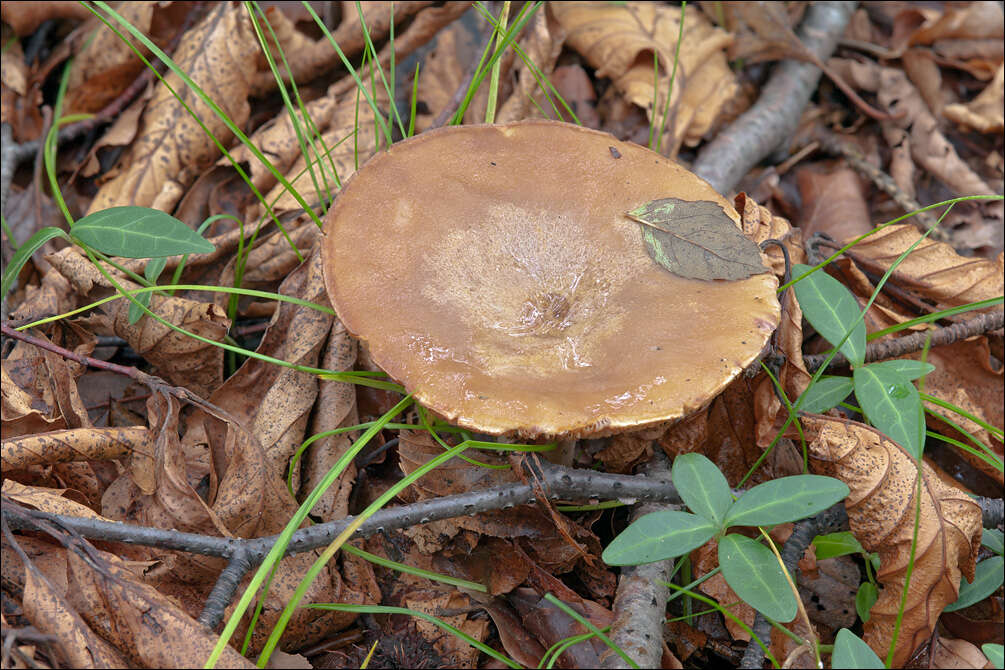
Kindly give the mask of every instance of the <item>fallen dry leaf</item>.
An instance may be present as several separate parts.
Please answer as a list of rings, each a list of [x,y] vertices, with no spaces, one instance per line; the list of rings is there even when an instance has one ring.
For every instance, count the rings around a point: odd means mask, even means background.
[[[796,173],[799,190],[803,200],[802,216],[798,224],[806,240],[816,233],[824,233],[839,241],[846,241],[870,231],[873,227],[865,197],[865,189],[857,173],[847,167],[828,172],[822,172],[815,166],[801,166]]]
[[[1005,290],[1005,261],[1000,253],[997,260],[961,256],[948,244],[925,238],[898,266],[890,278],[891,282],[934,302],[940,308],[960,305],[1001,296]],[[854,246],[847,253],[859,266],[881,276],[902,253],[918,240],[922,233],[910,224],[899,224],[886,227]]]
[[[174,73],[170,72],[158,86],[143,115],[143,128],[127,153],[124,171],[103,185],[92,201],[88,211],[93,212],[115,206],[136,205],[171,211],[192,181],[220,154],[219,148],[205,135],[208,130],[224,147],[229,144],[232,135],[225,123]],[[248,92],[258,46],[246,10],[235,5],[217,4],[199,24],[185,33],[173,59],[205,93],[212,98],[238,127],[243,126],[249,115]],[[207,129],[203,130],[176,98],[176,94],[201,118]]]
[[[122,299],[103,304],[100,309],[109,319],[116,335],[126,340],[135,351],[155,367],[158,373],[174,384],[186,386],[199,395],[207,395],[221,383],[223,378],[223,350],[195,339],[145,315],[135,324],[129,324],[129,301]],[[230,325],[223,311],[214,304],[197,302],[179,297],[153,296],[150,303],[150,309],[168,322],[213,341],[222,341]],[[47,257],[48,261],[69,280],[78,294],[90,301],[115,293],[114,287],[91,263],[74,248],[70,247]],[[106,270],[113,274],[120,286],[128,290],[140,287],[124,278],[115,270],[110,267]]]
[[[865,639],[880,657],[885,659],[897,618],[915,529],[915,506],[920,505],[913,570],[893,659],[893,666],[902,666],[916,649],[930,637],[943,607],[958,599],[961,574],[972,581],[980,546],[982,517],[980,507],[962,491],[944,484],[925,463],[922,468],[920,501],[914,496],[917,480],[913,459],[902,448],[871,427],[856,422],[806,414],[801,421],[810,446],[812,468],[816,473],[839,478],[848,485],[851,492],[845,503],[852,532],[866,550],[880,553],[881,566],[876,576],[883,587],[865,626]]]
[[[944,670],[982,669],[988,667],[993,667],[987,658],[977,646],[966,640],[936,636],[933,646],[934,646],[932,661],[929,667],[933,669]]]
[[[962,160],[954,147],[940,130],[938,122],[904,72],[895,68],[883,67],[871,62],[862,62],[844,59],[831,59],[830,64],[855,86],[876,93],[881,107],[886,108],[894,119],[881,122],[886,143],[893,148],[906,143],[914,160],[926,170],[948,186],[958,195],[994,194],[993,189]]]
[[[924,390],[927,394],[950,403],[998,428],[1005,426],[1005,409],[1002,404],[1005,388],[1002,369],[995,370],[991,365],[991,359],[987,337],[981,337],[929,349],[926,360],[936,368],[925,377]],[[926,407],[948,417],[992,450],[992,459],[997,459],[998,467],[982,458],[961,449],[955,450],[959,456],[1002,485],[1003,475],[1000,465],[1005,459],[1002,441],[994,437],[985,429],[968,419],[942,407],[926,402]],[[927,419],[932,423],[933,429],[969,444],[969,440],[949,426],[928,415]],[[917,359],[921,357],[919,353],[910,357]]]
[[[484,619],[474,619],[463,613],[451,616],[444,616],[441,612],[455,610],[468,605],[468,599],[455,590],[449,594],[414,593],[404,601],[409,609],[435,616],[480,642],[484,641],[488,631],[488,621]],[[423,637],[434,646],[448,667],[477,669],[480,652],[465,641],[455,635],[443,635],[443,631],[436,625],[423,619],[415,618],[414,625]]]
[[[1003,110],[1005,106],[1005,64],[999,66],[994,78],[982,92],[970,102],[963,104],[949,104],[944,110],[945,117],[954,122],[969,126],[982,133],[1001,133],[1005,124],[1005,114]]]
[[[678,8],[660,6],[650,3],[630,2],[620,6],[604,3],[582,3],[568,2],[549,5],[549,9],[568,34],[567,43],[583,56],[596,70],[596,76],[610,78],[626,100],[642,108],[651,122],[661,123],[674,61],[682,11]],[[662,144],[663,152],[674,157],[683,143],[693,147],[729,114],[739,113],[730,105],[739,98],[739,87],[726,59],[725,49],[731,41],[729,33],[715,27],[696,11],[684,14],[684,31],[667,119],[667,129]],[[654,102],[654,53],[659,55],[659,94]]]
[[[512,75],[516,80],[513,92],[500,106],[494,123],[508,123],[529,118],[539,118],[543,115],[540,110],[545,110],[546,115],[556,114],[548,100],[554,100],[552,95],[545,96],[538,83],[539,78],[547,80],[554,69],[565,39],[565,33],[561,26],[551,18],[547,11],[538,10],[520,43],[528,59],[536,68],[536,72],[520,58],[514,65]],[[556,108],[562,110],[561,106],[555,101]]]
[[[40,3],[4,3],[2,7],[2,20],[13,28],[16,34],[25,38],[32,33],[43,23],[48,20],[61,19],[83,21],[93,16],[90,10],[76,2],[69,0],[57,0],[52,2]]]
[[[3,471],[25,469],[30,466],[64,462],[98,460],[115,460],[136,452],[151,457],[153,450],[147,429],[143,427],[125,428],[85,428],[32,433],[4,440],[2,444]]]

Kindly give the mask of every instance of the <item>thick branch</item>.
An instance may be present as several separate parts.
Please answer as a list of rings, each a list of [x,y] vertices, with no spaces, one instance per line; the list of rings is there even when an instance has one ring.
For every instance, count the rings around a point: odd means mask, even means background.
[[[614,619],[611,626],[610,639],[629,655],[640,668],[659,668],[662,655],[663,632],[669,589],[664,584],[671,580],[672,560],[665,560],[636,566],[622,567],[613,607]],[[657,452],[642,470],[645,476],[660,479],[670,479],[669,463],[663,452]],[[637,505],[632,515],[632,521],[653,512],[669,509],[668,505],[654,503]],[[602,667],[623,669],[630,667],[620,655],[610,652],[602,660]]]
[[[692,170],[707,181],[720,193],[730,193],[748,171],[789,138],[797,127],[803,109],[816,89],[822,72],[813,64],[787,60],[777,66],[756,103],[701,150]],[[830,57],[850,18],[858,4],[854,2],[817,2],[811,4],[797,33],[805,45],[823,61]]]

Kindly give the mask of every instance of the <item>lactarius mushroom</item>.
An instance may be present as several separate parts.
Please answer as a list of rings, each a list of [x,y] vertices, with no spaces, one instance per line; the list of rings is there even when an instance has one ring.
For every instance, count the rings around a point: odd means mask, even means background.
[[[756,274],[740,280],[701,280],[677,276],[655,260],[646,243],[646,226],[625,214],[657,199],[674,198],[683,203],[698,202],[725,213],[724,226],[739,231],[739,217],[733,207],[704,181],[661,155],[603,133],[557,122],[537,121],[501,126],[464,126],[434,130],[401,142],[374,156],[345,184],[326,220],[323,245],[325,277],[330,300],[347,329],[367,344],[374,361],[424,406],[452,423],[482,434],[533,439],[593,437],[661,425],[701,409],[762,352],[779,319],[776,278],[762,264],[755,246]]]

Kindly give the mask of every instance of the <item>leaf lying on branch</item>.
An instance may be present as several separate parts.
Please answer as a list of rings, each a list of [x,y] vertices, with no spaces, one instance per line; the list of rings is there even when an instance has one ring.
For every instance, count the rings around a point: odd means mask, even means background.
[[[845,501],[851,530],[866,550],[879,552],[882,566],[876,575],[884,587],[865,626],[865,639],[879,656],[885,657],[891,642],[911,555],[912,538],[914,534],[917,482],[914,462],[903,448],[872,428],[860,423],[814,415],[802,417],[803,428],[810,446],[811,464],[815,472],[839,478],[849,486],[851,493]],[[943,608],[957,600],[961,574],[972,580],[980,547],[982,514],[979,506],[961,490],[948,486],[925,464],[922,469],[920,515],[917,526],[917,541],[908,593],[893,661],[893,667],[903,666],[915,649],[928,640]]]

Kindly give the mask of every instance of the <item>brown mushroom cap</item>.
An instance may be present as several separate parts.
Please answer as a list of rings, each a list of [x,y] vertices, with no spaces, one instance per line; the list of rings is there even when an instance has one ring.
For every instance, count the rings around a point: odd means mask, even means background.
[[[486,434],[532,437],[583,437],[657,425],[701,409],[759,355],[779,320],[776,277],[768,272],[737,281],[702,281],[675,276],[650,259],[639,226],[624,213],[658,197],[714,201],[740,225],[735,209],[704,181],[663,156],[607,134],[557,122],[534,121],[502,126],[461,126],[426,132],[374,156],[345,186],[326,219],[323,246],[326,285],[334,308],[349,331],[367,343],[374,361],[426,406],[455,424]]]

